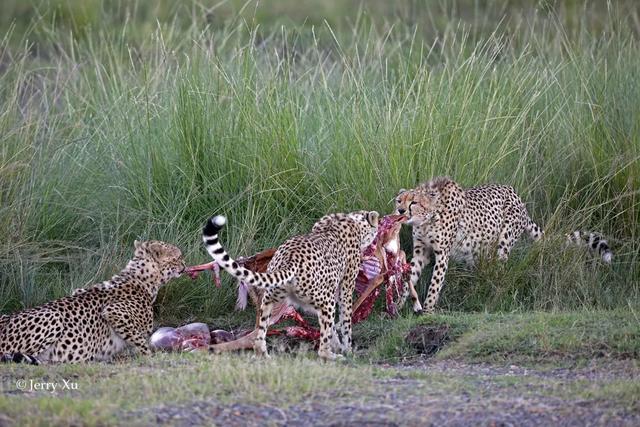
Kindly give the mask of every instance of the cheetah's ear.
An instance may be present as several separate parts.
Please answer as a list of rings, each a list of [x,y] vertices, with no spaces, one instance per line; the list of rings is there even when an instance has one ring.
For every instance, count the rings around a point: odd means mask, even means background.
[[[139,249],[139,248],[143,247],[144,242],[141,242],[137,240],[134,240],[134,245],[135,249]]]
[[[378,226],[379,213],[375,211],[370,211],[372,212],[368,212],[367,217],[368,222],[373,226],[376,227]]]
[[[398,192],[389,202],[393,204],[396,203],[396,199],[401,195],[407,191],[406,189],[402,188],[398,191]]]

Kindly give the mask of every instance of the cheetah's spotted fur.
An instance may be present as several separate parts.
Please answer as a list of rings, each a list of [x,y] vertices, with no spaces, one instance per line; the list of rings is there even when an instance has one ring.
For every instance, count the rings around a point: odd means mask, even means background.
[[[175,246],[159,241],[136,242],[134,256],[123,270],[110,280],[79,290],[72,295],[55,300],[38,307],[28,309],[6,316],[0,316],[0,360],[7,362],[23,362],[37,364],[41,362],[80,362],[109,359],[128,345],[135,347],[141,355],[149,355],[148,337],[151,332],[153,319],[152,305],[161,285],[181,274],[185,267],[180,250]]]
[[[411,274],[409,290],[414,300],[413,309],[417,312],[424,311],[414,288],[424,267],[430,263],[431,254],[436,256],[430,285],[424,308],[425,312],[432,312],[439,297],[450,258],[462,260],[472,267],[479,254],[491,255],[495,249],[500,260],[507,260],[511,250],[523,232],[527,232],[533,240],[541,239],[543,231],[531,220],[523,203],[512,187],[499,185],[484,185],[464,190],[452,180],[446,177],[437,177],[413,190],[401,190],[396,199],[396,211],[409,217],[407,224],[412,225],[413,241],[413,258],[411,262]]]
[[[336,359],[335,351],[351,352],[351,322],[352,298],[363,249],[369,246],[376,236],[379,216],[377,212],[358,211],[353,213],[327,215],[316,222],[309,234],[293,237],[279,247],[270,262],[266,273],[255,273],[238,265],[227,253],[219,242],[218,233],[227,220],[220,216],[209,219],[203,231],[203,237],[207,250],[214,260],[230,274],[253,286],[264,289],[260,310],[258,333],[254,343],[255,353],[267,356],[266,333],[272,309],[275,304],[287,298],[294,304],[313,309],[318,315],[320,330],[319,356],[326,359]],[[339,316],[340,338],[337,337],[334,321],[336,298],[340,309]]]

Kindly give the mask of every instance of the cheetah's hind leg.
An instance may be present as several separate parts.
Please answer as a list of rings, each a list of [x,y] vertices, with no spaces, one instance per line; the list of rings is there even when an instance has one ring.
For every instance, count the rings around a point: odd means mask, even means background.
[[[0,363],[23,363],[37,365],[50,362],[53,348],[59,340],[62,333],[62,320],[59,314],[53,314],[49,319],[51,332],[44,337],[35,340],[22,347],[17,347],[10,345],[6,345],[8,341],[0,342]],[[26,314],[17,314],[16,317],[6,316],[0,317],[0,338],[4,334],[9,335],[15,324],[22,324],[31,318]],[[57,326],[60,330],[56,331]]]

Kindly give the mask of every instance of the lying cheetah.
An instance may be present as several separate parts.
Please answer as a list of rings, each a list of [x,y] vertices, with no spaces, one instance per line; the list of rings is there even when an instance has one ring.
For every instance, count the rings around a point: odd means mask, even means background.
[[[412,190],[401,190],[395,201],[396,211],[409,217],[407,224],[413,225],[413,253],[411,277],[408,291],[412,295],[414,312],[423,312],[415,287],[423,267],[430,262],[431,254],[435,255],[435,262],[424,311],[432,312],[439,296],[450,258],[464,261],[472,267],[475,259],[481,254],[492,256],[495,250],[499,259],[506,260],[522,233],[526,231],[533,240],[539,240],[543,234],[542,230],[531,220],[523,203],[512,187],[499,185],[486,185],[464,189],[448,177],[437,177]],[[591,234],[587,242],[593,250],[598,250],[605,262],[611,262],[611,253],[605,241],[595,237]],[[568,241],[575,243],[585,237],[579,233],[567,236]]]
[[[135,242],[134,256],[123,270],[109,280],[78,291],[72,295],[55,300],[40,306],[0,317],[0,361],[39,364],[43,362],[82,362],[96,360],[107,360],[130,344],[142,355],[149,355],[148,337],[151,332],[153,319],[152,305],[161,286],[171,279],[180,276],[185,267],[180,250],[175,246],[159,241]]]
[[[287,298],[296,305],[313,309],[318,315],[321,335],[318,354],[323,359],[335,359],[337,350],[348,354],[351,350],[351,332],[352,298],[356,278],[360,265],[362,251],[372,243],[377,233],[379,213],[360,211],[347,214],[333,214],[325,216],[315,223],[310,233],[290,238],[278,248],[269,264],[267,273],[255,273],[241,266],[229,256],[219,242],[218,234],[227,219],[217,216],[209,220],[203,230],[203,239],[207,250],[214,260],[230,274],[254,286],[265,290],[261,303],[258,333],[254,343],[254,350],[259,355],[267,355],[266,332],[273,305]],[[334,321],[336,297],[340,308],[339,319],[341,338],[337,338]]]

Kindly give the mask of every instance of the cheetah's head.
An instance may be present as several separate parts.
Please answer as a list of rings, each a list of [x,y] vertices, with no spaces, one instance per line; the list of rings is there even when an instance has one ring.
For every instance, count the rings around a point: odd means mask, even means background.
[[[409,190],[401,189],[395,200],[395,210],[397,214],[405,215],[408,217],[407,224],[411,225],[435,222],[439,219],[439,213],[447,208],[453,208],[453,206],[448,206],[453,202],[452,194],[462,192],[461,188],[451,179],[444,177],[437,177],[421,185],[414,189]]]
[[[406,215],[408,219],[406,223],[410,225],[419,224],[432,221],[434,217],[439,196],[438,191],[432,191],[426,192],[419,189],[413,189],[409,190],[401,189],[395,200],[395,213],[402,215]]]
[[[147,260],[149,269],[157,269],[156,273],[160,275],[163,284],[173,278],[179,277],[184,271],[186,266],[181,253],[180,249],[173,245],[160,241],[152,240],[143,242],[135,241],[135,257],[139,259]]]

